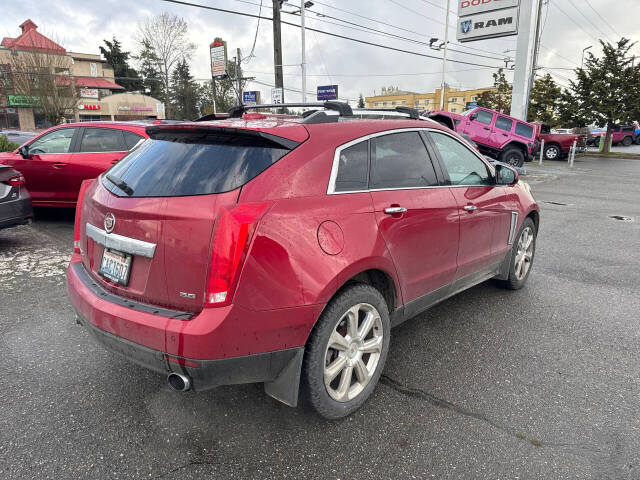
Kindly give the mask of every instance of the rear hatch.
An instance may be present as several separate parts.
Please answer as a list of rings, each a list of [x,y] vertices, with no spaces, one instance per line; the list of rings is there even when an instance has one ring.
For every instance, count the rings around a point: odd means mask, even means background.
[[[298,142],[252,130],[207,126],[162,125],[147,128],[149,139],[99,178],[98,185],[85,199],[84,218],[87,249],[82,252],[84,265],[104,288],[121,296],[146,303],[188,312],[197,312],[202,310],[211,257],[214,226],[220,215],[236,205],[242,186],[295,148]]]

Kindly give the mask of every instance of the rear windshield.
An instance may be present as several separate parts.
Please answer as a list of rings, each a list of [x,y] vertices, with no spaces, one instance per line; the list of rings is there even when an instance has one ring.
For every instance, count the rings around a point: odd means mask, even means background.
[[[162,197],[199,195],[220,193],[233,190],[245,184],[288,153],[291,150],[265,137],[214,133],[210,134],[198,134],[176,133],[159,135],[154,139],[148,139],[103,175],[103,186],[116,195],[136,197]]]

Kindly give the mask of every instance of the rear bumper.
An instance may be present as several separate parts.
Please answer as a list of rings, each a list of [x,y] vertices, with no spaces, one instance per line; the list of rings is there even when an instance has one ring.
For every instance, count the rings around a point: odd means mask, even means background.
[[[109,350],[126,358],[127,360],[158,373],[167,375],[172,372],[180,373],[188,376],[191,380],[193,390],[200,391],[226,385],[249,383],[270,382],[276,380],[288,365],[302,355],[304,348],[302,347],[231,358],[214,360],[197,360],[172,356],[160,351],[152,349],[117,336],[96,327],[78,313],[77,322],[84,326],[95,340]]]
[[[0,229],[30,223],[33,218],[33,214],[31,197],[27,194],[21,192],[21,196],[15,200],[0,203]]]
[[[182,373],[192,378],[193,388],[199,390],[230,384],[278,381],[280,373],[293,363],[301,365],[302,353],[317,310],[311,306],[272,311],[257,312],[234,305],[226,307],[206,309],[196,315],[164,309],[117,297],[102,289],[87,272],[76,253],[72,259],[67,272],[67,291],[81,324],[87,327],[92,336],[109,349],[146,368],[164,374],[171,372]]]

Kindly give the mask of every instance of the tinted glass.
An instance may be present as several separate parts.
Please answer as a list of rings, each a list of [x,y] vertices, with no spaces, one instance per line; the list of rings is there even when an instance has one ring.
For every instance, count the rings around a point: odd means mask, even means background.
[[[479,122],[487,125],[491,124],[493,118],[493,114],[483,110],[478,110],[476,113],[476,118],[475,120]]]
[[[513,124],[513,120],[504,117],[498,116],[496,120],[495,127],[502,130],[509,132],[510,132]]]
[[[338,192],[362,190],[366,190],[368,185],[368,141],[364,141],[342,150],[340,154],[337,176],[335,182],[335,191]]]
[[[123,131],[125,142],[126,149],[129,150],[133,148],[140,140],[144,140],[144,137],[135,133],[127,131]]]
[[[531,138],[533,135],[533,129],[531,126],[518,122],[515,129],[515,133],[519,135],[527,138]]]
[[[370,140],[371,144],[371,163],[372,167],[371,184],[371,189],[390,188],[407,188],[437,185],[437,178],[424,144],[418,132],[403,132],[374,138]]]
[[[83,134],[79,151],[82,152],[114,152],[127,150],[124,146],[122,133],[119,129],[101,128],[85,128],[84,134]]]
[[[107,189],[118,195],[125,195],[124,191],[108,180],[106,176],[126,183],[131,197],[183,196],[219,193],[233,190],[245,184],[285,155],[290,151],[264,139],[246,136],[209,134],[193,136],[183,135],[172,140],[147,140],[110,169],[103,178],[103,183]]]
[[[68,153],[70,147],[72,138],[75,131],[75,128],[64,128],[62,129],[56,130],[41,137],[33,142],[29,146],[29,152],[33,154]]]
[[[447,135],[435,132],[431,132],[430,134],[437,147],[445,167],[449,175],[452,185],[488,185],[492,184],[491,176],[487,167],[484,162],[480,159],[459,141]]]
[[[635,131],[635,127],[631,126],[624,126],[622,129],[623,132],[631,132]]]

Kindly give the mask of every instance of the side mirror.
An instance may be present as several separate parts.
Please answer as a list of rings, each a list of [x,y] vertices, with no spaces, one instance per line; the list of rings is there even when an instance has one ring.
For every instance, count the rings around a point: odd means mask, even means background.
[[[517,183],[519,178],[518,172],[513,168],[509,166],[501,164],[495,164],[496,172],[496,185],[513,185]]]
[[[31,158],[30,157],[29,150],[28,146],[25,145],[20,147],[19,150],[20,155],[25,159]]]
[[[469,116],[470,121],[475,121],[477,118],[477,113],[475,112]]]

